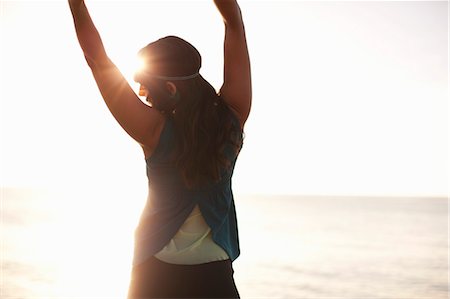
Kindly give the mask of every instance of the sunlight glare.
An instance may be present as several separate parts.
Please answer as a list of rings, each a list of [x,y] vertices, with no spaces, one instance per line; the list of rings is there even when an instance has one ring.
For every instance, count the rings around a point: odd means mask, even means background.
[[[133,64],[133,69],[135,73],[137,73],[143,71],[145,67],[146,63],[144,58],[140,56],[135,56],[135,58],[132,64]]]
[[[112,52],[111,58],[127,81],[128,83],[138,95],[139,88],[139,84],[134,79],[135,74],[143,70],[145,66],[145,62],[143,58],[133,53],[131,54],[127,52],[119,55],[115,55]]]
[[[62,297],[68,296],[81,297],[100,296],[110,298],[125,298],[131,271],[131,264],[134,240],[133,241],[134,231],[145,197],[141,193],[128,190],[121,192],[110,192],[89,190],[89,198],[83,198],[81,193],[66,197],[64,209],[60,208],[60,218],[57,226],[66,233],[59,236],[58,250],[62,252],[76,252],[75,256],[69,257],[63,255],[56,257],[57,265],[55,270],[57,274],[55,293]],[[124,198],[142,198],[142,200],[124,200]]]

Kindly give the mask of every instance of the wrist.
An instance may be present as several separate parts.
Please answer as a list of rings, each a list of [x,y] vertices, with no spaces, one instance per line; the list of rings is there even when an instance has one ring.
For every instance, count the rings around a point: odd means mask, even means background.
[[[73,9],[78,9],[84,4],[84,0],[68,0],[70,8]]]

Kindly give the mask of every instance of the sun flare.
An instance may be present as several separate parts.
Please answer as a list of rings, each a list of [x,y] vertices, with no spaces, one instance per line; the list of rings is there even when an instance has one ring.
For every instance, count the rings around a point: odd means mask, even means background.
[[[144,59],[136,55],[127,55],[125,52],[123,55],[117,56],[112,56],[111,58],[115,63],[118,68],[129,84],[138,95],[139,93],[139,85],[134,79],[136,73],[140,72],[144,69],[145,65]]]
[[[135,56],[132,63],[134,72],[142,72],[144,69],[146,64],[144,58],[139,56]]]

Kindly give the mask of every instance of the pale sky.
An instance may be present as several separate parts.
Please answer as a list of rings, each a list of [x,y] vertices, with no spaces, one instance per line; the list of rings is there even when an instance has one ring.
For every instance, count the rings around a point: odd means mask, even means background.
[[[363,195],[405,195],[426,196],[447,195],[448,175],[448,2],[345,2],[275,1],[240,1],[246,27],[252,66],[254,96],[252,112],[245,129],[246,139],[236,169],[233,183],[236,193]],[[144,158],[140,148],[116,123],[103,102],[77,42],[67,1],[1,1],[0,105],[1,127],[1,185],[77,188],[103,187],[125,190],[146,187]],[[166,35],[178,35],[196,45],[203,57],[202,75],[218,89],[222,79],[222,62],[223,26],[219,15],[211,1],[125,1],[86,1],[110,56],[126,76],[131,78],[137,51],[151,41]]]

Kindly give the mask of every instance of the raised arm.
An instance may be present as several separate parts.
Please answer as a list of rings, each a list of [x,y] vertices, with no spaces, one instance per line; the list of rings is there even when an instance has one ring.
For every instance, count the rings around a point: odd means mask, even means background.
[[[162,122],[162,117],[160,113],[143,103],[138,97],[115,65],[111,62],[106,53],[99,34],[91,18],[83,0],[69,0],[69,3],[73,18],[78,39],[88,64],[91,69],[99,89],[106,104],[115,118],[129,135],[144,146],[151,148],[157,139],[156,132],[158,127]]]
[[[251,107],[252,93],[250,64],[244,26],[241,11],[239,6],[235,0],[214,0],[215,4],[222,16],[225,26],[224,55],[224,83],[220,90],[221,96],[236,113],[240,119],[241,125],[243,126],[249,115]]]

